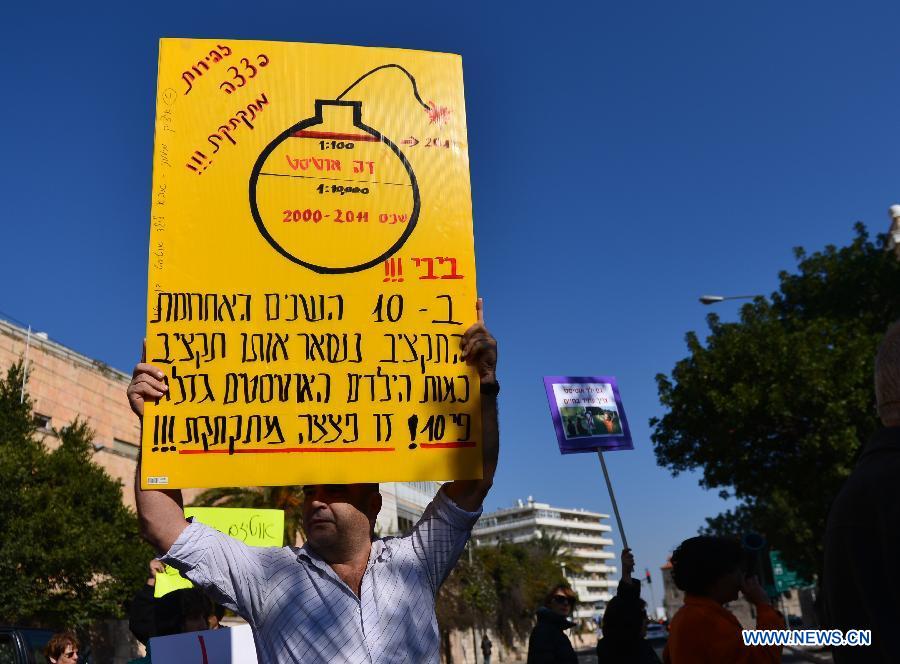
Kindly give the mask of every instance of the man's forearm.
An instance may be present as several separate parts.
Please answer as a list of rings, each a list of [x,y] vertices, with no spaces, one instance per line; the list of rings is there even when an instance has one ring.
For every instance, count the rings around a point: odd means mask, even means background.
[[[482,481],[487,483],[485,495],[492,484],[498,463],[499,449],[498,395],[482,395],[481,400],[483,475]]]
[[[472,513],[480,508],[492,485],[498,462],[499,446],[498,406],[496,395],[482,395],[481,402],[483,477],[479,480],[458,480],[447,485],[446,494],[461,508]]]
[[[184,517],[182,494],[180,490],[145,490],[141,488],[141,459],[139,455],[137,466],[134,486],[137,511],[142,536],[160,553],[166,553],[188,524]]]

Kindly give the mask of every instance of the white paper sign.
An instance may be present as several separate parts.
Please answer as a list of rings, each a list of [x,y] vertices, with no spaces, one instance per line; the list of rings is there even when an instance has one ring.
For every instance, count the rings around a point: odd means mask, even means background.
[[[251,628],[248,624],[233,627],[150,638],[150,648],[153,664],[257,664],[256,650]]]

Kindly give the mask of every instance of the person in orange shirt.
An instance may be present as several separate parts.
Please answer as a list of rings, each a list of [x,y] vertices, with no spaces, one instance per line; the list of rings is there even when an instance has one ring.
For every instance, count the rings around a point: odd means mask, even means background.
[[[746,577],[742,568],[743,552],[737,541],[719,537],[701,536],[685,540],[672,555],[673,577],[676,586],[685,592],[684,606],[674,615],[669,628],[670,636],[663,654],[664,664],[767,664],[781,662],[781,648],[776,646],[745,646],[742,637],[742,625],[724,605],[737,599],[740,591],[757,609],[757,629],[785,629],[784,618],[770,606],[767,596],[755,577]]]

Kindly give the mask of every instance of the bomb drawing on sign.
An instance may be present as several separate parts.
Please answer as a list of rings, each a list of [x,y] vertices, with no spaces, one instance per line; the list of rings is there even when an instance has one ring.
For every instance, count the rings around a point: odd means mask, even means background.
[[[254,166],[250,181],[250,209],[259,231],[275,250],[290,261],[321,274],[342,274],[362,271],[386,261],[402,247],[415,229],[420,211],[420,192],[415,174],[408,160],[398,146],[376,129],[364,124],[363,102],[343,99],[356,85],[375,72],[389,68],[399,69],[409,78],[417,102],[429,113],[433,109],[420,98],[415,78],[398,64],[386,64],[367,72],[333,100],[315,99],[313,116],[295,124],[278,135],[260,154]]]

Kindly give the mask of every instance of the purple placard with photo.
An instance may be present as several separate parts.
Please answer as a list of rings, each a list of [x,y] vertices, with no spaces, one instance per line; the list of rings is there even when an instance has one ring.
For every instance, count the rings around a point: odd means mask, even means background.
[[[630,432],[615,377],[605,376],[581,377],[557,376],[546,376],[544,382],[561,454],[598,451],[631,450],[633,446]]]

